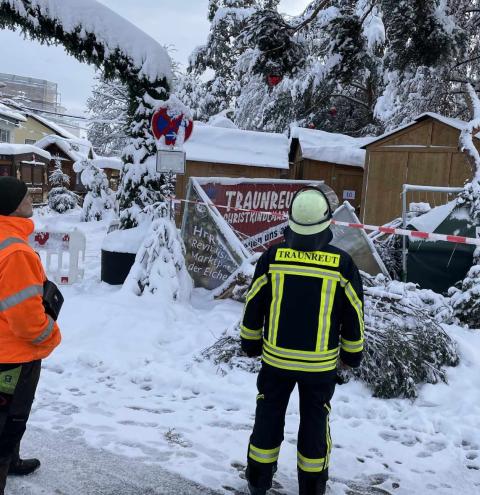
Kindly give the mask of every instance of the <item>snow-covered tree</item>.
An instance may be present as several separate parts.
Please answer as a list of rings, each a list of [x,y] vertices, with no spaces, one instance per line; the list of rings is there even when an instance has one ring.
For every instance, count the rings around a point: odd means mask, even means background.
[[[387,0],[314,0],[298,18],[287,18],[279,14],[275,5],[264,8],[257,2],[250,4],[253,13],[243,21],[245,26],[234,42],[228,37],[228,46],[235,45],[237,63],[228,73],[218,77],[214,74],[208,85],[235,88],[234,97],[228,98],[217,92],[216,108],[236,106],[235,122],[240,128],[283,131],[292,123],[355,135],[378,133],[409,121],[423,111],[433,111],[456,117],[466,115],[463,107],[464,83],[470,81],[478,71],[480,60],[477,26],[480,15],[479,0],[430,0],[426,2],[415,2]],[[269,85],[262,74],[276,72],[282,78]],[[223,53],[228,52],[218,37],[216,46]]]
[[[128,118],[129,96],[127,87],[118,79],[108,80],[101,76],[96,76],[96,82],[92,90],[92,94],[87,100],[87,107],[90,117],[88,128],[88,138],[97,153],[104,156],[120,155],[127,144],[128,140]]]
[[[68,186],[70,182],[70,177],[63,172],[61,160],[58,156],[54,158],[55,167],[50,174],[49,179],[50,184],[53,186],[48,193],[48,204],[51,209],[59,213],[64,213],[77,207],[78,205],[78,197],[74,192],[69,190]]]
[[[184,257],[185,251],[184,245],[174,224],[168,217],[168,209],[164,206],[160,206],[155,213],[155,217],[143,242],[137,254],[136,259],[125,285],[126,290],[133,291],[136,295],[149,294],[155,295],[163,301],[169,300],[174,301],[184,301],[189,299],[193,284],[187,270]]]
[[[246,27],[246,20],[254,11],[253,7],[259,3],[255,0],[209,0],[208,11],[208,19],[211,24],[210,31],[206,44],[195,49],[190,58],[188,71],[195,76],[202,77],[213,71],[213,77],[204,83],[201,93],[203,97],[194,108],[200,108],[202,120],[206,120],[211,116],[231,107],[238,93],[238,83],[236,79],[235,65],[240,53],[240,49],[237,39]]]
[[[475,253],[473,265],[462,282],[456,287],[450,289],[449,294],[452,297],[450,301],[455,315],[461,323],[466,325],[473,329],[480,329],[480,251],[477,249]]]
[[[82,183],[87,191],[83,204],[83,209],[81,217],[81,221],[89,222],[90,221],[98,221],[102,220],[107,212],[114,208],[114,192],[109,188],[108,179],[104,171],[98,167],[90,159],[85,159],[74,163],[74,171],[80,174],[80,179]]]

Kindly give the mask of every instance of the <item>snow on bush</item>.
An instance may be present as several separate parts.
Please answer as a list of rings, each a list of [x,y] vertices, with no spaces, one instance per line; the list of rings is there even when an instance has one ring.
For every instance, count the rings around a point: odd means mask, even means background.
[[[90,160],[86,159],[74,163],[74,171],[81,174],[80,178],[87,191],[83,205],[83,211],[81,217],[81,221],[99,221],[103,219],[106,212],[114,208],[114,196],[113,191],[109,188],[107,176],[103,170],[98,167]]]
[[[466,325],[471,328],[480,329],[480,250],[477,249],[474,256],[474,264],[470,269],[465,278],[458,287],[454,287],[449,290],[449,295],[451,296],[450,303],[453,309],[455,315],[461,323]]]
[[[186,267],[184,258],[185,248],[174,223],[168,218],[166,207],[161,207],[161,217],[153,220],[146,236],[136,256],[135,262],[125,283],[125,288],[139,296],[146,293],[154,294],[163,301],[187,301],[190,296],[193,284]]]
[[[76,208],[78,205],[78,196],[67,188],[70,182],[70,177],[63,172],[61,162],[59,158],[55,158],[55,167],[49,177],[50,184],[54,186],[48,193],[48,204],[51,210],[61,214]]]
[[[390,276],[395,280],[401,280],[403,267],[402,260],[402,237],[390,235],[374,241],[375,246]]]
[[[456,366],[459,362],[456,345],[442,328],[440,322],[452,322],[453,316],[451,308],[443,297],[429,290],[418,290],[414,284],[406,284],[396,281],[389,281],[382,276],[372,277],[363,274],[365,290],[365,345],[364,358],[360,367],[350,372],[371,387],[374,396],[382,398],[404,397],[416,398],[419,384],[446,382],[445,366]]]
[[[413,284],[406,284],[396,281],[390,281],[381,275],[373,277],[362,273],[365,289],[365,344],[364,359],[359,369],[339,373],[341,380],[345,382],[353,375],[368,385],[376,397],[385,398],[403,397],[416,398],[419,384],[428,383],[446,382],[445,366],[456,366],[459,361],[456,345],[439,324],[454,321],[453,310],[444,297],[429,290],[420,290]],[[239,368],[253,372],[259,370],[261,360],[246,358],[241,349],[238,324],[233,328],[227,329],[216,343],[204,350],[198,359],[208,359],[218,366],[221,373],[227,373],[230,368]]]

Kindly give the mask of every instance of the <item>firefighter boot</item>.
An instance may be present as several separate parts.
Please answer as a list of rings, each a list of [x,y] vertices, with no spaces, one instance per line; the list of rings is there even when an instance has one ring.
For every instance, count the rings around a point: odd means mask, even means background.
[[[9,464],[0,464],[0,495],[5,495],[5,489],[7,477],[9,466]]]
[[[257,488],[252,485],[249,483],[248,482],[248,486],[250,494],[251,495],[266,495],[267,492],[266,489],[261,488]]]
[[[305,476],[300,470],[298,474],[299,491],[299,495],[325,495],[327,482],[326,480],[311,476]]]
[[[23,476],[31,474],[39,468],[41,463],[38,459],[32,458],[34,459],[18,459],[11,462],[9,467],[8,474],[9,475]]]

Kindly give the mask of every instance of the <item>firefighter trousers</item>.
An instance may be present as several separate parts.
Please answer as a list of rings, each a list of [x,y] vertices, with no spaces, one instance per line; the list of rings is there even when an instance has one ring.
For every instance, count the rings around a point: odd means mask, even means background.
[[[335,381],[323,379],[310,373],[294,373],[284,372],[264,364],[258,376],[257,383],[258,390],[255,421],[248,449],[248,459],[246,475],[248,481],[254,488],[265,489],[271,488],[273,476],[276,470],[281,444],[284,438],[285,416],[290,396],[297,383],[298,385],[300,404],[300,421],[297,444],[297,465],[299,478],[311,480],[328,480],[328,469],[331,447],[331,441],[329,423],[330,403],[335,387]]]
[[[9,466],[12,459],[19,455],[20,442],[26,429],[26,425],[29,417],[41,371],[41,360],[22,364],[0,364],[0,495],[3,495]]]

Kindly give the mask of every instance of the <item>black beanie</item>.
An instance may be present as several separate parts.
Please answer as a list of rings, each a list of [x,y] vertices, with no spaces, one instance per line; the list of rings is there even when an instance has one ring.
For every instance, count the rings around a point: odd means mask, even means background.
[[[27,194],[28,189],[25,183],[13,177],[0,177],[0,215],[7,216],[16,211],[18,207]]]

